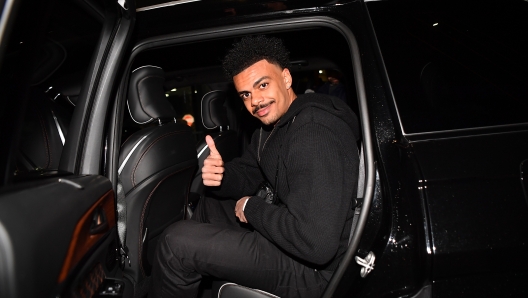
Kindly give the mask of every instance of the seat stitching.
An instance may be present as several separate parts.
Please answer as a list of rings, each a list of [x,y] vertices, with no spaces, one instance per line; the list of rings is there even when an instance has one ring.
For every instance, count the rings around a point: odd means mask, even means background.
[[[139,252],[138,260],[139,258],[139,266],[144,277],[146,277],[146,272],[145,274],[142,262],[142,257],[143,243],[142,241],[143,235],[144,219],[147,207],[149,203],[151,198],[157,189],[165,180],[174,175],[181,172],[191,168],[194,166],[190,166],[186,167],[170,174],[165,177],[160,181],[158,183],[150,193],[147,199],[144,204],[141,215],[140,222],[139,245],[138,254]],[[186,198],[184,205],[185,206],[188,199]],[[188,193],[189,187],[188,185],[187,189],[187,195]],[[186,183],[189,185],[191,183]],[[184,211],[185,213],[185,209],[184,207]],[[189,181],[190,182],[190,178]]]
[[[141,156],[136,164],[133,169],[131,173],[131,178],[132,186],[135,187],[136,185],[135,177],[135,173],[137,169],[138,166],[144,157],[153,146],[160,140],[168,136],[175,134],[181,134],[186,132],[184,131],[174,131],[169,133],[168,133],[161,136],[154,140],[152,144],[151,144],[146,148],[145,152],[142,153]]]
[[[39,122],[41,126],[44,138],[45,144],[46,155],[47,159],[47,163],[45,167],[43,168],[45,169],[49,168],[52,162],[52,159],[51,154],[49,148],[49,140],[47,132],[45,127],[44,120],[42,114],[38,111],[37,110],[37,115],[39,119]]]

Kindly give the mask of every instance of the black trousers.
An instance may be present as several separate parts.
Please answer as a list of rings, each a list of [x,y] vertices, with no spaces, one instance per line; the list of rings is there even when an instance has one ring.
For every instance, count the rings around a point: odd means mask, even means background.
[[[198,204],[192,219],[178,222],[168,227],[160,237],[153,268],[149,297],[196,297],[202,276],[212,276],[223,280],[227,280],[241,285],[266,291],[282,297],[320,297],[326,286],[329,273],[317,271],[304,265],[290,257],[256,231],[252,231],[245,227],[237,221],[234,211],[236,200],[219,200],[212,198],[206,198]]]

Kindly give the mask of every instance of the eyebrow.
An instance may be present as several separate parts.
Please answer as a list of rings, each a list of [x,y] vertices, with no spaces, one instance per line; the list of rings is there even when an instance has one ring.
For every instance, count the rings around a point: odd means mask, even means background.
[[[271,79],[271,77],[269,76],[264,76],[260,78],[253,84],[253,88],[257,87],[263,80],[267,79]],[[240,95],[244,93],[252,93],[248,91],[241,91],[237,93]]]

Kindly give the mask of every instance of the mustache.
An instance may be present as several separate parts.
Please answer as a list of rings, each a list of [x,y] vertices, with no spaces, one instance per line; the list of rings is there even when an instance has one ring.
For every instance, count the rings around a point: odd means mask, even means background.
[[[252,112],[254,116],[260,109],[268,107],[268,106],[276,101],[273,100],[265,104],[260,104],[253,109],[253,111]]]

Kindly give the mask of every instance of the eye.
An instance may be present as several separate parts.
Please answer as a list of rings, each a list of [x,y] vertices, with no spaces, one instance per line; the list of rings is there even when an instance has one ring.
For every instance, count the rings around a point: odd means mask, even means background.
[[[250,97],[250,93],[248,92],[244,92],[246,93],[241,93],[240,96],[243,100],[244,98],[244,100],[249,98]]]
[[[267,83],[262,83],[260,86],[261,89],[267,88],[266,87],[270,84],[266,82]]]

